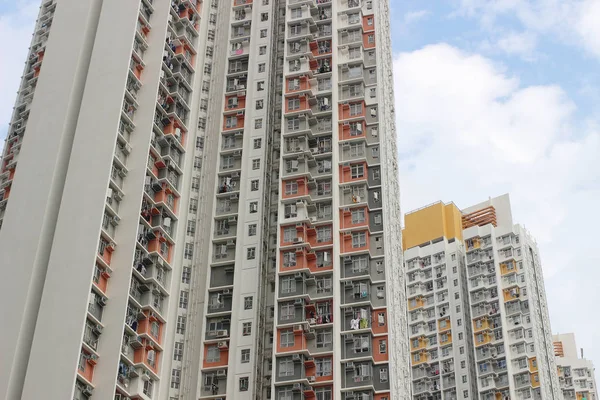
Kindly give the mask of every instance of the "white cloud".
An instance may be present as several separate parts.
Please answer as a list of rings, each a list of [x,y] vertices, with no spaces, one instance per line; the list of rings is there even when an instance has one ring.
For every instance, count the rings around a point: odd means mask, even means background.
[[[0,118],[0,136],[4,133],[10,120],[12,109],[20,82],[20,77],[23,73],[24,61],[26,57],[39,7],[39,1],[25,1],[17,2],[14,9],[4,14],[0,15],[0,37],[4,39],[0,43],[0,84]]]
[[[417,10],[419,11],[414,11],[405,13],[404,16],[404,22],[407,24],[413,23],[423,19],[429,16],[430,12],[427,10]]]
[[[593,340],[600,341],[600,324],[590,329],[586,308],[580,305],[600,303],[600,292],[590,289],[600,281],[600,253],[596,251],[596,232],[600,222],[597,203],[600,193],[600,168],[597,155],[600,151],[600,131],[595,124],[576,120],[576,106],[559,86],[522,86],[518,78],[508,75],[504,68],[481,56],[466,53],[449,45],[441,44],[398,55],[394,61],[397,120],[401,158],[402,211],[406,212],[438,200],[453,201],[460,207],[466,207],[496,195],[510,193],[516,222],[525,225],[537,239],[541,249],[553,327],[555,331],[577,331],[580,344],[592,349]],[[576,293],[564,293],[566,287],[573,287]],[[596,358],[600,363],[600,348],[596,347]]]
[[[497,42],[496,45],[502,51],[512,55],[517,55],[527,60],[533,60],[535,57],[535,51],[537,44],[537,36],[531,32],[523,32],[519,33],[515,32],[511,32],[501,37]]]
[[[507,15],[516,17],[527,33],[536,35],[553,34],[569,44],[575,43],[596,57],[600,57],[600,2],[596,0],[572,0],[568,1],[556,0],[459,0],[458,13],[466,16],[478,18],[483,27],[492,31],[496,31],[498,27],[498,17]]]

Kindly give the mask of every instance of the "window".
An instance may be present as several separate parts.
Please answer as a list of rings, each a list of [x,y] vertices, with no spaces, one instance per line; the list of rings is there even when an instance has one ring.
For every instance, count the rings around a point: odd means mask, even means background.
[[[380,354],[384,354],[387,353],[387,341],[384,339],[380,340],[379,341],[379,352]]]
[[[461,369],[465,369],[466,367],[466,361],[462,360],[464,361],[461,361]]]
[[[251,191],[258,191],[259,189],[259,180],[252,180],[251,183]]]
[[[189,212],[192,213],[196,214],[198,207],[198,200],[194,198],[192,198],[190,199]]]
[[[193,220],[189,220],[187,224],[187,235],[192,236],[196,235],[195,234],[196,222]]]
[[[174,348],[174,352],[173,359],[177,361],[182,361],[184,344],[183,342],[176,342]]]
[[[150,379],[151,380],[144,381],[143,392],[143,393],[149,397],[152,397],[154,381]]]
[[[287,276],[281,278],[281,292],[285,294],[292,293],[296,292],[296,281],[293,275],[287,275]]]
[[[260,46],[259,49],[259,55],[265,55],[267,51],[267,47],[265,46]]]
[[[198,191],[200,186],[200,181],[198,177],[193,177],[192,180],[192,188],[194,191]]]
[[[188,304],[189,292],[187,291],[183,291],[183,289],[180,293],[179,303],[179,307],[185,309],[187,309]]]
[[[194,157],[194,168],[197,169],[201,169],[202,165],[202,158],[198,156]]]
[[[182,272],[182,283],[186,283],[189,284],[190,282],[191,271],[191,267],[183,267]]]
[[[289,303],[285,303],[281,305],[280,310],[280,315],[281,313],[280,319],[282,320],[286,320],[293,319],[295,316],[295,308],[293,304]]]
[[[257,91],[263,91],[265,86],[265,82],[263,81],[261,81],[257,83]]]
[[[465,398],[469,398],[469,394],[468,390],[464,390],[463,393],[463,397]]]
[[[178,316],[177,323],[176,332],[179,334],[183,334],[185,333],[186,321],[186,317],[184,316]]]
[[[388,382],[388,369],[386,368],[381,368],[379,372],[380,374],[380,382]]]
[[[290,98],[292,99],[288,99],[288,110],[292,111],[293,110],[298,110],[300,107],[300,99],[298,98]]]
[[[153,337],[158,338],[159,334],[160,328],[159,324],[155,321],[151,323],[151,332],[150,332]]]
[[[255,170],[260,169],[260,159],[253,159],[252,162],[252,169]]]
[[[288,358],[284,359],[279,360],[279,376],[290,376],[294,375],[294,365],[293,360],[292,360]]]
[[[247,296],[245,297],[244,298],[244,310],[249,310],[253,308],[253,297],[251,296]]]
[[[453,284],[455,287],[458,286],[458,280],[456,279],[454,279]]]
[[[247,259],[250,260],[255,259],[256,254],[256,249],[253,247],[247,249]]]
[[[291,118],[287,119],[287,129],[291,131],[298,130],[300,129],[300,122],[299,118],[295,117],[293,118]]]
[[[317,348],[325,348],[331,346],[332,342],[332,331],[326,330],[322,330],[318,331],[316,336],[317,342]]]
[[[317,387],[319,388],[315,388],[315,390],[316,400],[331,400],[333,399],[331,387]]]
[[[172,369],[171,382],[171,388],[176,389],[178,389],[180,385],[181,371],[180,369]]]
[[[260,32],[260,38],[266,38],[267,36],[267,29],[261,29]]]
[[[377,225],[381,225],[382,223],[382,215],[380,214],[376,214],[374,217],[374,224]]]
[[[374,34],[369,34],[368,37],[368,43],[371,44],[375,43],[375,38]]]
[[[298,183],[295,181],[289,181],[285,183],[285,194],[288,195],[293,195],[298,193]]]
[[[320,358],[322,359],[317,359],[315,360],[316,368],[316,376],[320,377],[324,376],[328,376],[332,375],[332,359],[330,358]]]
[[[250,349],[242,349],[241,352],[241,363],[249,363],[250,361]]]
[[[362,103],[353,103],[355,104],[350,104],[350,116],[356,116],[362,114],[363,110],[362,109]]]
[[[351,166],[351,177],[352,179],[356,179],[364,177],[364,164],[355,164]]]
[[[256,149],[260,149],[262,146],[262,140],[261,138],[257,138],[253,140],[253,148]]]
[[[292,19],[301,18],[302,16],[302,10],[300,7],[296,7],[296,8],[291,9],[291,17]]]
[[[302,30],[302,25],[300,24],[290,25],[290,35],[293,36],[301,34]]]
[[[249,212],[252,213],[257,213],[258,211],[258,202],[251,202],[249,205]]]
[[[295,343],[295,338],[292,330],[283,330],[280,335],[281,347],[293,347]]]
[[[220,361],[220,350],[217,345],[212,345],[207,347],[207,354],[206,361],[211,362],[215,362]]]
[[[330,226],[323,226],[317,228],[317,242],[319,243],[328,242],[332,240],[332,227]]]
[[[241,377],[243,378],[239,378],[239,391],[248,391],[249,383],[249,378],[247,377]]]
[[[191,260],[193,256],[193,243],[186,243],[185,246],[184,251],[184,255],[185,259]]]
[[[352,224],[354,224],[363,223],[365,220],[365,210],[363,209],[353,209],[352,212],[352,220],[351,218]]]
[[[352,246],[353,248],[357,248],[366,246],[366,233],[364,232],[353,232],[352,235]]]
[[[367,17],[367,25],[369,26],[373,26],[374,21],[373,17],[369,17],[368,19]]]
[[[250,224],[248,227],[248,236],[255,236],[257,233],[257,224]]]
[[[289,267],[296,266],[297,264],[296,257],[296,253],[294,252],[285,252],[283,255],[283,259],[284,267]]]
[[[250,336],[251,334],[252,324],[251,322],[247,322],[242,324],[242,336]]]

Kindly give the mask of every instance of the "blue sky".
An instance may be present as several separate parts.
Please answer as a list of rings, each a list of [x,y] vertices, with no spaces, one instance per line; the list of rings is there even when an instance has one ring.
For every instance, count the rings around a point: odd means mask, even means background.
[[[600,363],[600,337],[600,325],[591,309],[599,304],[600,258],[595,237],[600,218],[596,210],[600,193],[600,145],[598,104],[600,99],[600,0],[459,0],[409,1],[391,0],[397,122],[400,153],[401,200],[404,213],[438,200],[453,201],[462,208],[506,192],[510,193],[515,221],[525,226],[537,239],[541,252],[553,332],[575,332],[579,347],[584,347],[587,357]]]
[[[600,255],[595,237],[600,223],[598,200],[600,196],[600,117],[597,105],[600,99],[600,0],[391,0],[397,121],[400,154],[402,205],[405,212],[438,200],[453,201],[460,207],[466,207],[492,196],[510,192],[516,221],[526,226],[537,239],[541,250],[553,331],[562,333],[575,331],[579,346],[585,348],[587,356],[600,363],[600,336],[600,325],[591,309],[600,303]],[[5,135],[39,3],[31,0],[0,0],[0,89],[0,139]]]

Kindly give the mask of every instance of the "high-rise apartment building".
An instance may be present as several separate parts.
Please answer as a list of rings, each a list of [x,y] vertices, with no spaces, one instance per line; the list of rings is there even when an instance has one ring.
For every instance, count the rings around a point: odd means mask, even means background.
[[[581,351],[581,357],[578,356],[578,349],[576,345],[575,337],[573,333],[559,334],[553,336],[554,354],[556,358],[556,363],[558,367],[558,374],[564,400],[598,400],[598,395],[595,377],[595,370],[592,362],[584,358],[583,349]]]
[[[2,326],[0,332],[0,399],[24,398],[129,400],[165,399],[392,400],[408,398],[410,381],[394,123],[388,1],[378,0],[77,0],[43,0],[0,166],[0,255],[12,278],[0,280]]]
[[[508,195],[503,195],[460,211],[452,204],[437,203],[407,214],[403,240],[408,278],[407,285],[413,390],[413,399],[443,399],[476,398],[484,400],[533,399],[561,399],[556,366],[552,351],[552,339],[539,254],[535,241],[523,227],[513,223]]]

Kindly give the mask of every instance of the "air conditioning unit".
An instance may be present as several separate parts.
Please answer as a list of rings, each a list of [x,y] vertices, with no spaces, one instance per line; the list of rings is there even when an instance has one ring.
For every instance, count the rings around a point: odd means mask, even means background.
[[[354,369],[354,363],[352,362],[346,362],[345,369],[346,367],[346,370]]]
[[[352,341],[354,337],[354,335],[352,334],[345,334],[344,336],[346,341]]]
[[[151,378],[150,373],[148,371],[144,370],[141,375],[142,380],[147,381],[149,381]]]
[[[299,383],[294,383],[293,386],[292,390],[295,391],[300,391],[302,389],[302,385]]]
[[[106,306],[108,299],[106,296],[100,296],[98,300],[98,304],[102,306]]]
[[[218,348],[221,349],[227,349],[228,347],[228,345],[226,341],[222,341],[218,342]]]
[[[121,201],[123,199],[123,195],[120,192],[116,191],[114,193],[114,199],[118,201]]]
[[[243,116],[244,115],[244,111],[238,111],[236,115],[239,116]]]
[[[300,354],[293,354],[292,356],[292,360],[295,361],[300,361],[301,359],[301,358]]]
[[[117,215],[113,216],[110,222],[113,226],[119,225],[117,224],[120,222],[121,218]]]
[[[294,304],[294,305],[298,305],[302,306],[304,303],[303,299],[295,299]]]
[[[82,393],[89,396],[90,395],[92,395],[94,389],[91,385],[87,385],[83,388]]]
[[[100,325],[98,324],[94,326],[92,330],[95,334],[99,335],[102,334],[103,330],[103,327]]]
[[[351,287],[355,286],[354,285],[352,281],[345,281],[344,284],[346,288]]]
[[[228,336],[228,331],[226,330],[220,330],[216,331],[216,336],[220,337],[224,337]]]
[[[130,146],[127,142],[123,147],[122,149],[125,154],[128,155],[131,153],[132,149],[131,144]]]
[[[122,178],[125,178],[127,175],[127,170],[123,169],[121,169],[118,171],[118,175]]]
[[[231,290],[229,289],[224,289],[222,292],[223,295],[227,295],[231,294]]]
[[[233,216],[234,217],[228,217],[227,221],[230,223],[237,223],[237,217]]]
[[[301,272],[297,272],[296,274],[295,272],[294,278],[297,279],[303,279],[304,277],[303,273]]]
[[[344,256],[344,262],[347,263],[351,263],[352,261],[352,257],[350,256]]]
[[[217,370],[216,376],[221,377],[226,377],[227,375],[227,371],[224,369],[219,369],[221,370]]]
[[[314,383],[316,380],[315,376],[308,376],[307,378],[310,383]]]
[[[303,242],[303,238],[301,237],[296,237],[293,241],[293,243],[301,243]]]
[[[232,178],[239,178],[240,176],[239,172],[233,172],[231,175]]]

